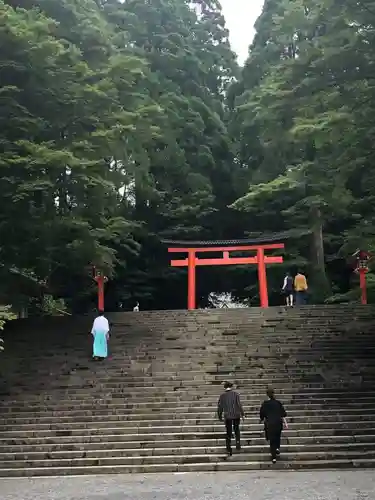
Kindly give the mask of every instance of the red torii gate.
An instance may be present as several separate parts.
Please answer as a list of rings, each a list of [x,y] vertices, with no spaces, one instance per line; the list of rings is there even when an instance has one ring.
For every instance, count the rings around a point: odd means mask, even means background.
[[[177,260],[171,259],[171,267],[188,267],[188,309],[192,310],[196,309],[196,266],[234,265],[245,264],[258,264],[258,272],[260,299],[260,305],[264,308],[268,307],[268,295],[266,269],[266,264],[274,264],[283,262],[283,257],[279,256],[266,256],[264,251],[268,250],[283,249],[285,244],[279,243],[271,244],[257,244],[251,245],[190,247],[180,248],[176,247],[168,248],[168,253],[183,253],[187,254],[187,258]],[[230,252],[249,251],[256,252],[256,256],[240,257],[231,257]],[[222,257],[218,258],[200,258],[195,255],[198,253],[212,253],[214,252],[222,252]]]

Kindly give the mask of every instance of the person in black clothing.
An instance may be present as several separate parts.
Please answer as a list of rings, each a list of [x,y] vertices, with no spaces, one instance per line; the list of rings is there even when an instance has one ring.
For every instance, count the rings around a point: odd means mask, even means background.
[[[286,426],[286,418],[287,414],[281,402],[275,399],[274,389],[268,388],[267,391],[268,400],[264,401],[260,409],[260,418],[261,422],[264,422],[265,431],[265,435],[270,444],[270,449],[272,462],[276,464],[276,457],[280,455],[280,442],[284,423]]]
[[[286,305],[290,307],[294,306],[293,305],[294,297],[294,280],[290,273],[287,273],[284,279],[282,290],[286,297]]]
[[[233,390],[233,384],[230,382],[225,382],[224,386],[225,392],[220,397],[218,403],[218,409],[217,411],[219,420],[222,421],[224,416],[226,431],[226,447],[227,453],[230,457],[232,455],[231,440],[232,435],[234,431],[236,442],[236,449],[241,451],[240,430],[240,419],[245,417],[239,394]]]

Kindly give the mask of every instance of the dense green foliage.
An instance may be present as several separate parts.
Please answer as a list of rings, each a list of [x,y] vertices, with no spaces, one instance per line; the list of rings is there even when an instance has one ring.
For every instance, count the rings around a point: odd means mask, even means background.
[[[247,211],[255,217],[263,230],[287,230],[292,232],[288,247],[290,258],[300,264],[301,257],[309,264],[311,281],[315,290],[315,300],[326,298],[350,298],[350,271],[346,259],[360,246],[374,251],[375,222],[372,204],[375,178],[372,172],[373,140],[374,128],[371,117],[375,88],[373,79],[375,2],[371,0],[338,2],[331,0],[266,0],[263,11],[257,23],[257,33],[239,83],[232,90],[231,101],[233,109],[232,131],[239,138],[237,153],[240,161],[251,180],[251,189],[235,203],[236,207]]]
[[[257,24],[257,34],[244,68],[240,71],[229,44],[223,16],[217,0],[0,0],[0,187],[0,272],[2,301],[41,312],[66,305],[69,311],[84,311],[95,306],[94,283],[90,275],[91,264],[99,265],[111,279],[107,287],[108,308],[130,308],[137,299],[144,308],[184,307],[186,298],[186,271],[170,269],[163,239],[180,240],[230,239],[287,232],[287,266],[306,266],[318,301],[347,293],[352,287],[346,257],[360,245],[372,249],[375,241],[372,199],[375,180],[371,170],[373,126],[371,116],[375,89],[373,80],[375,1],[347,1],[345,7],[332,0],[267,0]],[[257,302],[256,269],[241,268],[199,269],[198,292],[202,305],[210,292],[224,290]],[[285,268],[281,266],[269,273],[274,302],[280,299],[279,288]]]

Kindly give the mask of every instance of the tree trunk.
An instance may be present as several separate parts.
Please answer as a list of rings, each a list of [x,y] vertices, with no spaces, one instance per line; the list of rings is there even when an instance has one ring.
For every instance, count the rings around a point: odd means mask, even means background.
[[[313,287],[314,302],[323,302],[331,293],[331,286],[326,272],[323,233],[323,221],[321,212],[319,208],[314,208],[312,211],[312,250],[313,272],[311,279]]]

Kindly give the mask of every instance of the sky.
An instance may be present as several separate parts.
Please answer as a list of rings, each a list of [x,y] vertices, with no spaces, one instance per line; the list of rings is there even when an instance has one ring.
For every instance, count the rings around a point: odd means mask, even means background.
[[[255,33],[253,26],[261,12],[265,0],[221,0],[221,4],[226,21],[226,25],[230,32],[230,40],[233,51],[237,53],[238,57],[238,61],[241,65],[248,56],[248,47],[252,41]]]

